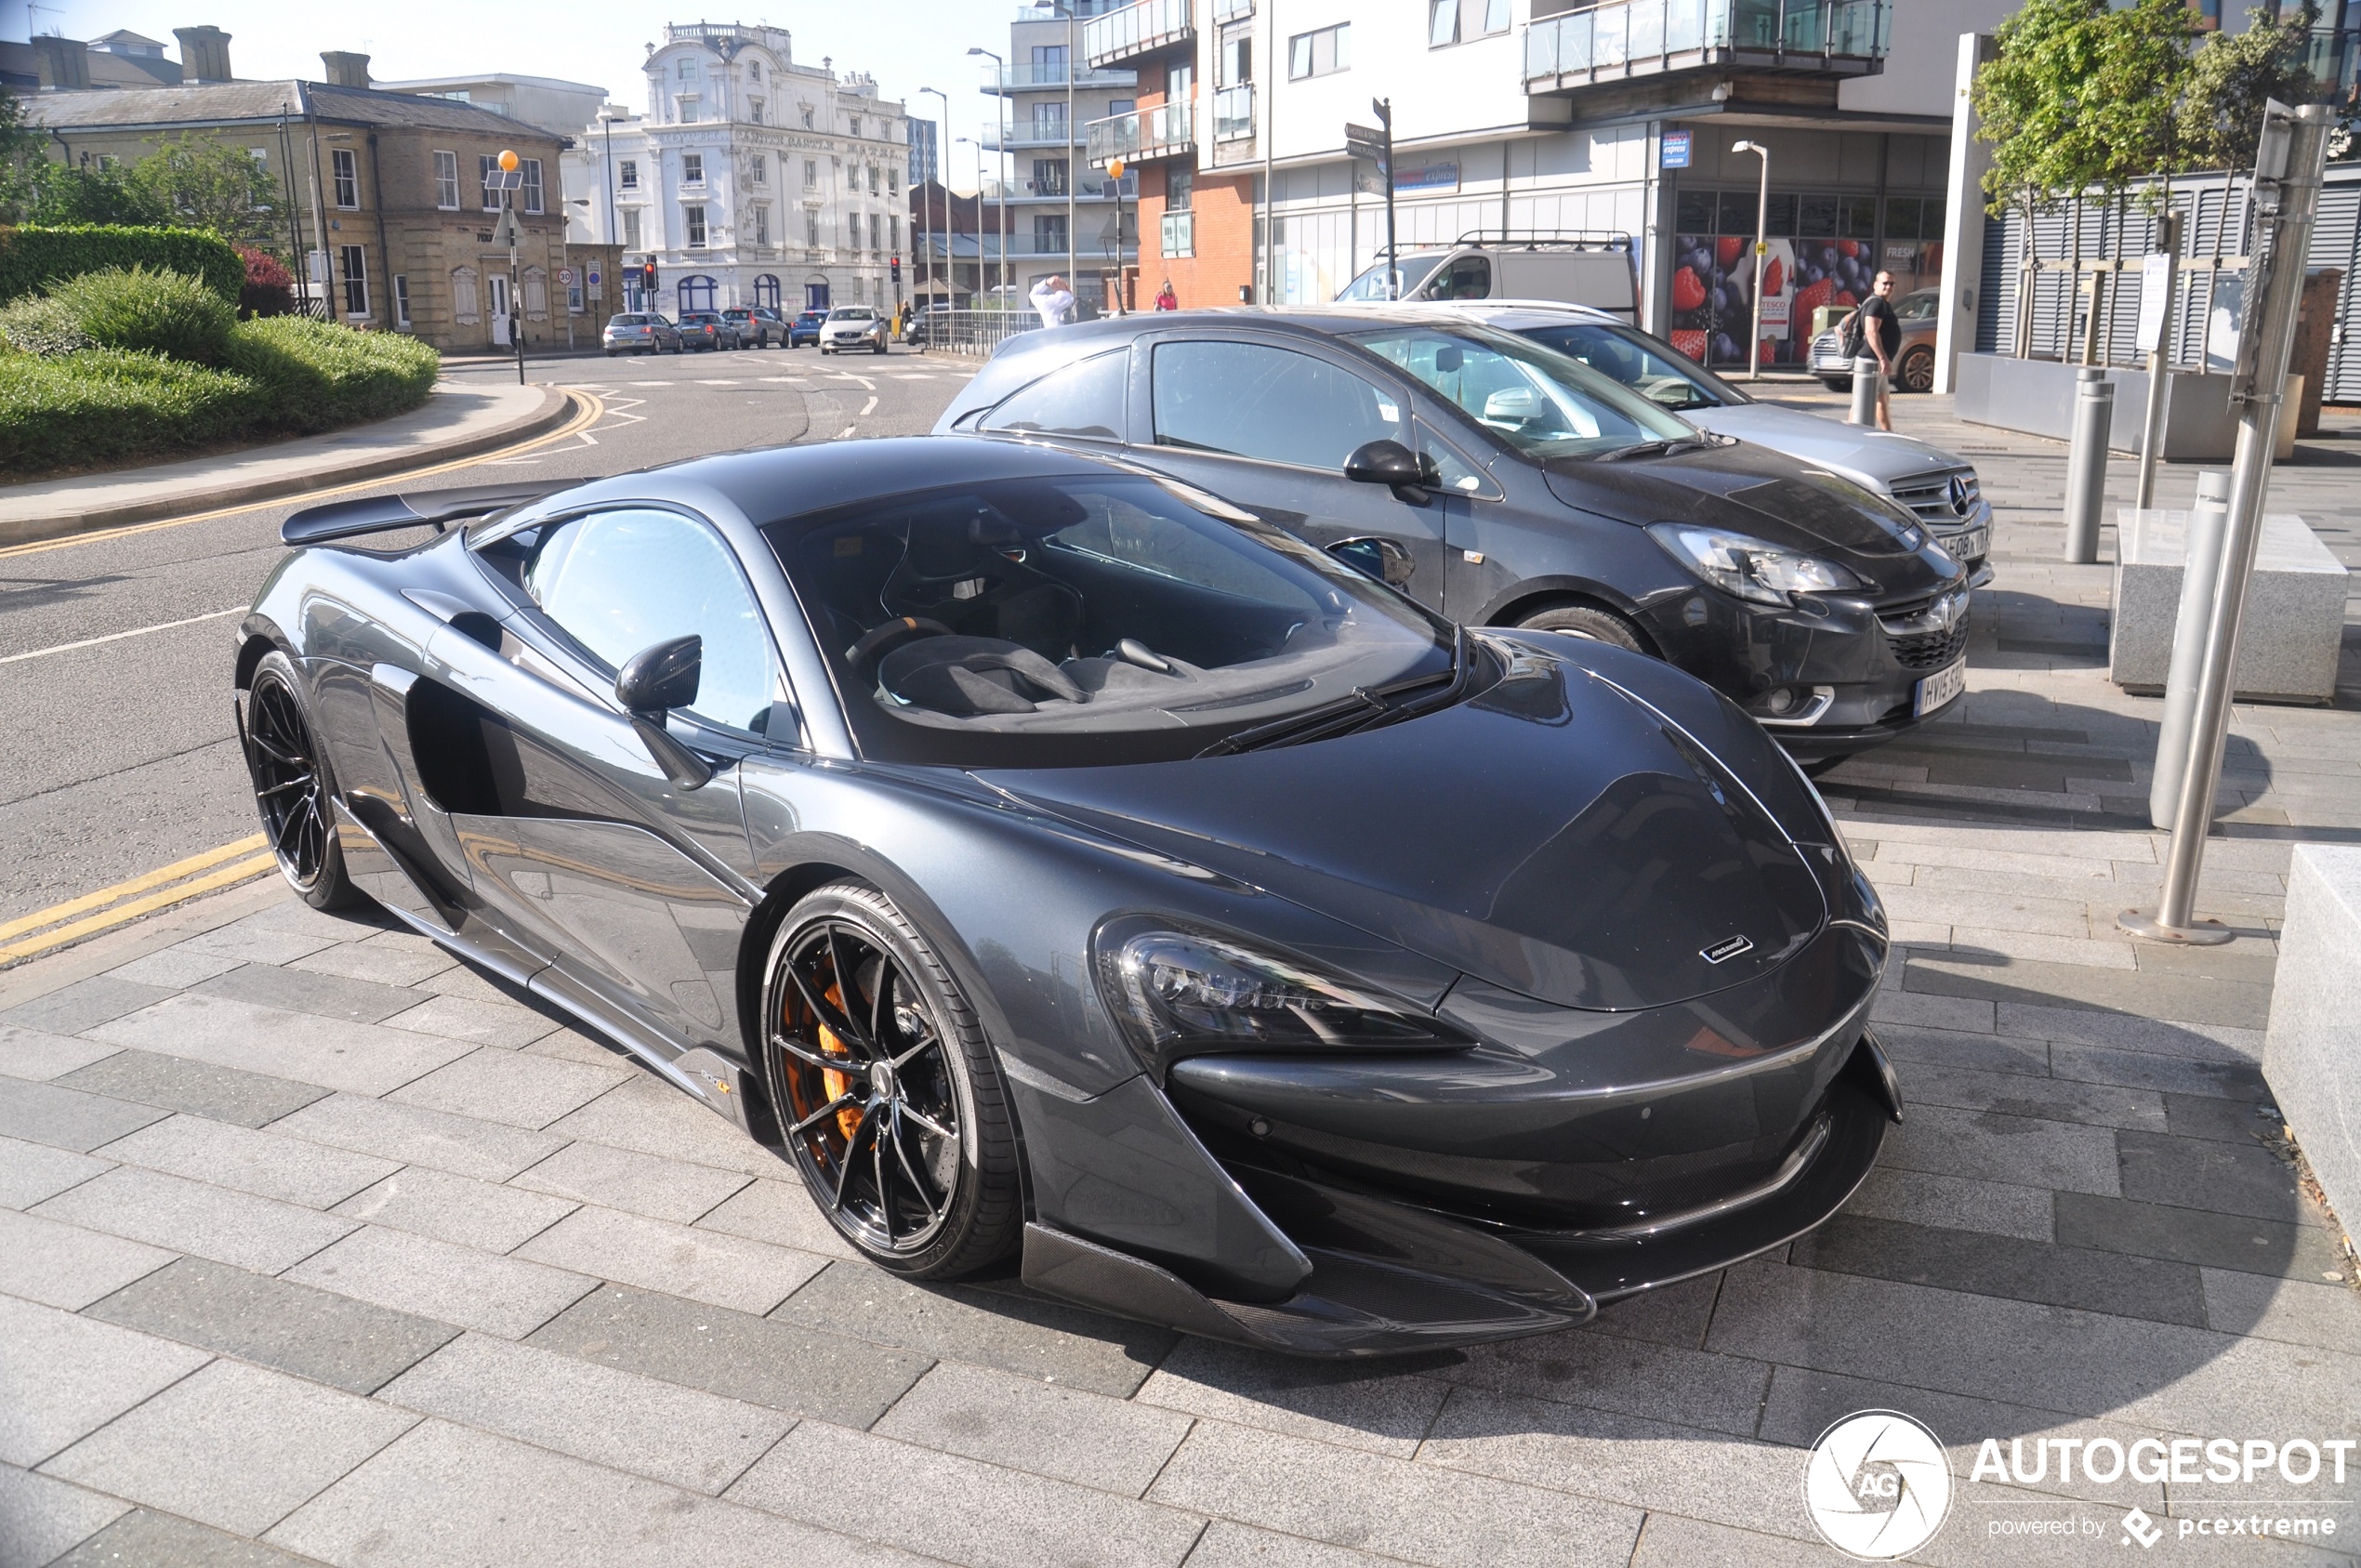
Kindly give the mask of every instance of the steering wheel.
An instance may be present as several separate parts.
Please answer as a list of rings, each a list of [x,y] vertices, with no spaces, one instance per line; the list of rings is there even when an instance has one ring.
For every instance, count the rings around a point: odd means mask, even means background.
[[[846,651],[845,656],[851,672],[858,676],[887,652],[904,641],[918,638],[954,635],[951,628],[941,622],[927,618],[904,616],[887,621],[866,632]]]

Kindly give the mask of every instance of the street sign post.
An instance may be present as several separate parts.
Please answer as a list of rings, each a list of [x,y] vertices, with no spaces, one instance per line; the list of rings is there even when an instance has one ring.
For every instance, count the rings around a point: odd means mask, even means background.
[[[1395,183],[1390,99],[1372,99],[1371,109],[1380,124],[1378,129],[1348,122],[1345,127],[1346,147],[1350,155],[1376,163],[1382,179],[1386,208],[1387,297],[1397,297],[1400,282],[1396,236]]]

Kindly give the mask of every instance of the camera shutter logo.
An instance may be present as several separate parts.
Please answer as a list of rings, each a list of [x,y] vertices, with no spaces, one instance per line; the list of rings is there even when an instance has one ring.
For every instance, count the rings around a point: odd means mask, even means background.
[[[1858,1559],[1879,1561],[1903,1557],[1929,1541],[1940,1528],[1951,1501],[1952,1479],[1941,1443],[1924,1424],[1899,1413],[1874,1409],[1851,1415],[1831,1425],[1815,1443],[1807,1462],[1804,1483],[1806,1508],[1822,1536],[1840,1551]]]

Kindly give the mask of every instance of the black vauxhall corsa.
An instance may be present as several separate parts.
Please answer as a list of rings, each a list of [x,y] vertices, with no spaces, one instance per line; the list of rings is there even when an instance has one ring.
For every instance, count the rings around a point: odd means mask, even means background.
[[[1905,508],[1837,475],[1765,448],[1706,432],[1585,365],[1543,346],[1434,310],[1220,310],[1116,318],[1012,338],[944,411],[937,432],[996,432],[1124,456],[1210,491],[1378,574],[1457,622],[1566,632],[1660,656],[1722,691],[1805,759],[1832,759],[1879,744],[1921,722],[1964,691],[1968,576]]]
[[[865,1258],[914,1278],[954,1278],[1012,1256],[1038,1291],[1200,1334],[1306,1354],[1361,1355],[1493,1339],[1581,1323],[1603,1304],[1775,1247],[1833,1214],[1870,1168],[1900,1092],[1865,1023],[1888,952],[1885,916],[1809,783],[1741,711],[1676,668],[1601,642],[1460,628],[1206,493],[1130,468],[1009,441],[925,437],[733,454],[601,481],[365,498],[309,508],[241,627],[233,680],[257,803],[286,878],[316,908],[372,898],[419,931],[593,1025],[797,1168],[822,1213]]]

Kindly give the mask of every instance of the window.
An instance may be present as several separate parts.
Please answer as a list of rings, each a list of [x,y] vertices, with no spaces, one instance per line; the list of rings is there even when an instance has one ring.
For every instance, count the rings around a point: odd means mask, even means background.
[[[1440,47],[1479,37],[1507,33],[1510,25],[1510,0],[1430,0],[1430,47]]]
[[[1250,33],[1239,32],[1223,38],[1220,57],[1220,77],[1217,85],[1226,86],[1242,85],[1252,81],[1252,40]]]
[[[675,122],[680,124],[696,124],[700,118],[699,100],[697,95],[684,94],[676,99],[675,112]]]
[[[339,246],[339,267],[343,288],[345,311],[349,316],[366,317],[370,311],[363,247],[356,244]]]
[[[755,205],[750,210],[753,231],[753,242],[755,245],[767,247],[770,244],[769,208],[764,205]]]
[[[394,275],[392,282],[396,326],[406,330],[412,326],[412,318],[406,275]]]
[[[780,281],[775,275],[764,274],[757,277],[754,282],[754,301],[757,308],[777,311],[781,306],[782,289]]]
[[[763,79],[763,71],[760,59],[749,60],[749,67],[750,80],[754,83],[758,85]]]
[[[899,195],[901,189],[900,171],[895,165],[888,165],[886,171],[886,184],[889,194]]]
[[[1033,46],[1030,52],[1033,68],[1033,86],[1061,85],[1064,82],[1068,57],[1067,47],[1062,45],[1051,46]]]
[[[902,233],[899,215],[890,215],[888,221],[890,244],[894,250],[899,251],[902,245]]]
[[[760,125],[764,123],[764,100],[760,99],[749,99],[748,103],[748,119],[752,124]]]
[[[1035,215],[1034,221],[1035,254],[1047,255],[1063,252],[1067,244],[1066,219],[1063,214],[1052,215]]]
[[[1167,102],[1173,104],[1185,104],[1194,97],[1194,63],[1183,63],[1170,66],[1167,71]]]
[[[868,192],[873,195],[879,193],[881,189],[880,171],[877,166],[872,165],[867,168],[866,174]]]
[[[619,162],[619,183],[621,190],[635,191],[639,189],[639,165],[637,160],[627,159]]]
[[[442,210],[457,210],[460,204],[458,161],[455,152],[437,150],[433,153],[436,206]]]
[[[814,129],[815,112],[812,106],[807,104],[798,106],[801,124],[804,129]]]
[[[1004,401],[978,423],[985,430],[1022,431],[1119,441],[1123,439],[1129,360],[1128,349],[1091,357],[1049,375]]]
[[[479,164],[482,211],[499,211],[501,206],[501,192],[495,183],[499,171],[495,153],[480,154]]]
[[[638,652],[661,641],[693,633],[703,639],[702,669],[692,713],[732,729],[762,733],[777,692],[772,656],[757,606],[729,551],[706,525],[674,513],[653,510],[625,510],[594,514],[544,532],[523,569],[523,584],[543,613],[600,664],[616,671]]]
[[[1194,170],[1184,165],[1176,165],[1167,167],[1167,211],[1188,211],[1193,207]]]
[[[1063,102],[1048,101],[1035,103],[1033,107],[1033,136],[1035,140],[1064,140],[1068,132]]]
[[[706,247],[706,208],[701,204],[690,204],[683,207],[683,213],[686,248],[695,249]]]
[[[625,208],[621,214],[623,231],[622,244],[626,250],[638,250],[641,248],[641,217],[640,208]]]
[[[692,82],[697,80],[699,75],[697,63],[693,57],[683,56],[676,61],[676,78],[681,82]]]
[[[1068,160],[1062,158],[1035,159],[1032,163],[1033,174],[1028,193],[1038,196],[1062,196],[1066,193],[1069,165]]]
[[[681,157],[681,182],[685,185],[700,185],[704,183],[705,176],[702,153],[697,152],[682,152]]]
[[[819,229],[819,217],[816,212],[806,211],[807,246],[816,249],[821,244]]]
[[[1348,69],[1350,27],[1348,23],[1293,36],[1289,42],[1289,73],[1292,80],[1335,73]]]
[[[860,138],[862,134],[862,118],[857,114],[851,117],[849,123],[849,134],[855,138]]]
[[[356,152],[347,149],[334,149],[331,153],[335,204],[348,210],[359,208],[360,203]]]
[[[692,275],[681,279],[678,286],[679,308],[682,311],[709,311],[714,309],[716,291],[716,281],[708,275]]]
[[[1158,443],[1336,471],[1359,446],[1380,438],[1407,442],[1408,425],[1400,401],[1358,376],[1300,352],[1243,342],[1188,342],[1159,345],[1153,357],[1154,440]]]
[[[1458,16],[1460,0],[1430,0],[1430,47],[1440,47],[1458,42]]]
[[[767,186],[768,154],[758,151],[752,155],[748,167],[748,181],[751,186],[761,187]]]
[[[806,189],[817,189],[819,184],[817,160],[808,159],[804,161],[804,177],[803,183]]]
[[[541,214],[544,210],[544,190],[541,159],[524,159],[520,162],[522,179],[521,191],[522,210],[528,214]]]
[[[1108,116],[1121,116],[1132,114],[1137,112],[1137,100],[1133,99],[1110,99],[1108,105]]]

